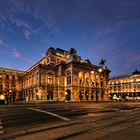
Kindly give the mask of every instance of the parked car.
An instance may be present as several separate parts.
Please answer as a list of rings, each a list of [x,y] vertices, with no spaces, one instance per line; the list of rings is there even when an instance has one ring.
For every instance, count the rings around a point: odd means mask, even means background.
[[[5,104],[5,96],[2,94],[0,94],[0,104]]]

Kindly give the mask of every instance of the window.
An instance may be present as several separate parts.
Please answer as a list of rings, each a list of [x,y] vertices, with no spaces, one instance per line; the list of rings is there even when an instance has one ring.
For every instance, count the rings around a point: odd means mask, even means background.
[[[6,79],[9,79],[9,75],[6,75]]]
[[[0,90],[4,89],[3,88],[3,85],[0,85]]]
[[[11,89],[15,89],[16,86],[15,85],[11,85]]]
[[[94,82],[93,83],[92,81],[91,86],[94,87]]]
[[[35,83],[38,83],[39,78],[38,71],[35,76]]]
[[[15,75],[13,75],[12,78],[12,80],[15,80]]]
[[[21,79],[21,76],[19,76],[18,79]]]
[[[5,89],[9,89],[9,85],[5,85]]]
[[[82,85],[82,79],[80,79],[79,84],[80,85]]]
[[[53,84],[53,77],[52,76],[48,76],[47,79],[47,83],[49,84]]]
[[[103,82],[101,80],[101,88],[103,86]]]
[[[71,76],[67,76],[67,85],[70,85],[71,83]]]
[[[86,81],[85,84],[86,87],[90,86],[89,85],[88,81]]]
[[[49,63],[49,57],[47,60],[47,63]]]

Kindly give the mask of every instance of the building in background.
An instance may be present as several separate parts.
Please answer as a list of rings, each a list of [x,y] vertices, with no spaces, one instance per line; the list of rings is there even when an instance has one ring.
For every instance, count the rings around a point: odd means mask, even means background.
[[[140,71],[136,70],[136,71],[132,73],[133,74],[119,76],[111,78],[109,84],[110,88],[110,92],[109,96],[111,100],[140,100]]]
[[[18,81],[16,85],[16,89],[18,92],[16,99],[31,101],[38,101],[36,100],[43,101],[45,100],[50,101],[101,101],[108,100],[109,90],[109,75],[110,71],[105,65],[105,61],[102,59],[100,63],[100,66],[96,66],[92,64],[89,60],[84,60],[79,56],[77,54],[76,50],[73,48],[70,49],[70,51],[66,51],[59,48],[54,48],[50,47],[43,58],[24,73],[25,72],[22,72],[22,76],[18,77]]]
[[[14,101],[18,98],[20,97],[18,97],[19,95],[19,78],[23,76],[24,75],[24,71],[15,70],[4,68],[0,68],[0,94],[1,98],[0,100],[1,100],[5,99],[5,102],[7,97],[8,98],[12,98],[13,102]]]

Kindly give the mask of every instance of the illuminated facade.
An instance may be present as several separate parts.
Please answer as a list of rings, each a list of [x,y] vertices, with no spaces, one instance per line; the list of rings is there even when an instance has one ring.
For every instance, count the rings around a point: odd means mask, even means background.
[[[101,65],[100,66],[96,66],[92,64],[89,60],[85,60],[81,59],[81,57],[77,55],[76,50],[72,47],[70,51],[66,51],[59,48],[54,48],[50,47],[43,58],[29,69],[19,78],[18,83],[18,87],[19,91],[17,97],[17,98],[21,100],[23,99],[29,101],[67,101],[99,101],[108,100],[109,88],[108,84],[109,80],[109,75],[110,71],[109,70],[102,61]]]
[[[109,96],[111,100],[140,100],[140,72],[136,70],[136,71],[129,75],[120,76],[112,78],[110,80],[109,84],[110,88],[110,92]]]
[[[21,78],[24,74],[24,72],[23,71],[15,70],[4,68],[0,68],[0,95],[4,94],[5,96],[9,96],[11,93],[13,100],[16,100],[18,97],[20,88],[19,90],[19,81],[18,83],[20,76]]]

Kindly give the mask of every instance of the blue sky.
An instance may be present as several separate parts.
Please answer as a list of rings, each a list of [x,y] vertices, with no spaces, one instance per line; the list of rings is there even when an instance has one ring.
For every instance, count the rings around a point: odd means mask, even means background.
[[[93,64],[98,65],[100,60],[103,58],[106,59],[106,63],[111,71],[111,76],[129,73],[132,73],[136,68],[140,70],[140,0],[0,0],[0,67],[4,67],[17,69],[22,70],[26,70],[42,58],[49,47],[60,48],[68,50],[72,47],[77,48],[77,53],[84,59],[90,59]]]

